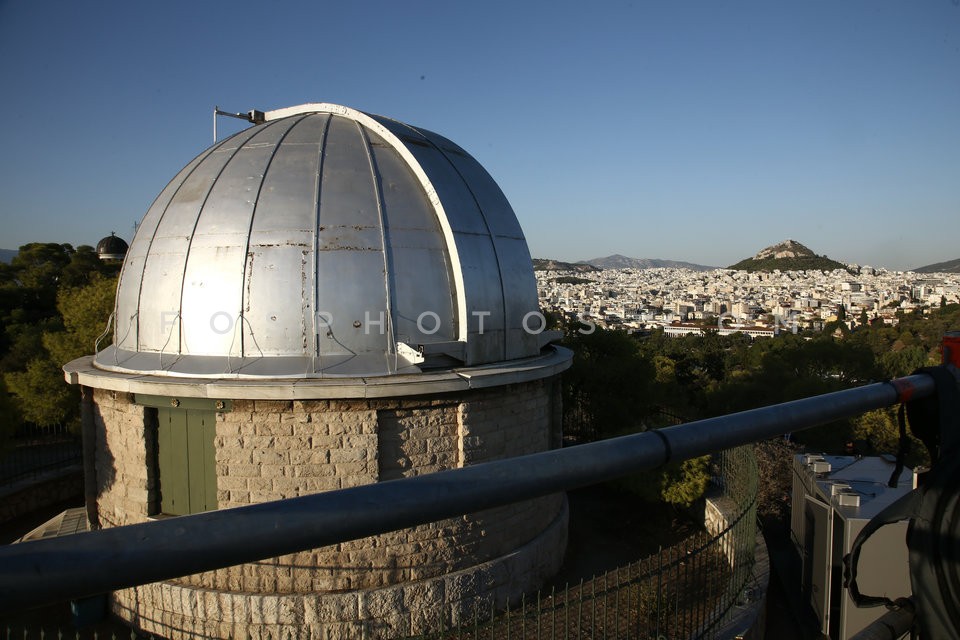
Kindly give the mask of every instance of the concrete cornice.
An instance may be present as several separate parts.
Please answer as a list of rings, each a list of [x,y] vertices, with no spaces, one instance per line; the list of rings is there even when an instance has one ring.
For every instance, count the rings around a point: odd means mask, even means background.
[[[96,388],[131,393],[198,398],[268,400],[292,400],[382,398],[426,395],[500,386],[542,379],[561,373],[571,365],[573,353],[564,347],[550,345],[543,349],[540,356],[482,366],[447,369],[442,371],[388,376],[349,378],[258,379],[210,379],[140,375],[103,370],[93,365],[93,356],[84,356],[63,366],[66,382]]]

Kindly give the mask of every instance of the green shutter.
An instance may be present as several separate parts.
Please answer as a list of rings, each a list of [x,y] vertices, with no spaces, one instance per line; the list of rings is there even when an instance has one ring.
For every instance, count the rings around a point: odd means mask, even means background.
[[[216,416],[214,411],[158,407],[158,459],[162,512],[171,515],[182,515],[217,509],[216,471],[214,443]]]

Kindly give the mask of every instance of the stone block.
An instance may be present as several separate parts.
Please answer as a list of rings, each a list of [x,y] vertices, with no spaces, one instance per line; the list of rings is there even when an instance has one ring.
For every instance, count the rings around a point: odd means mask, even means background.
[[[349,488],[373,483],[377,481],[376,477],[368,475],[348,475],[341,473],[338,468],[337,474],[339,477],[339,488]]]
[[[258,465],[250,464],[234,464],[229,466],[229,475],[235,477],[247,478],[260,477],[260,468]]]
[[[288,465],[264,465],[261,470],[261,475],[263,479],[274,479],[286,477],[293,472],[293,468]]]
[[[223,416],[223,423],[218,422],[217,426],[218,434],[222,424],[247,424],[252,422],[254,418],[254,413],[250,410],[243,410],[238,408],[235,400],[234,411],[218,414]]]
[[[315,422],[305,421],[304,421],[291,425],[290,434],[295,437],[299,436],[306,437],[326,435],[327,431],[325,426]]]
[[[359,619],[359,593],[326,593],[318,595],[315,599],[309,599],[304,602],[304,624],[313,625],[334,622],[351,622]]]
[[[254,426],[254,434],[258,436],[272,436],[281,437],[293,435],[293,420],[286,422],[283,421],[283,414],[264,414],[270,419],[258,422]]]
[[[376,480],[376,464],[371,465],[366,462],[344,462],[342,463],[331,463],[337,476],[343,478],[358,476]]]
[[[295,400],[293,403],[293,411],[296,413],[308,413],[306,414],[330,411],[329,410],[329,401],[325,400]]]
[[[219,476],[217,481],[219,489],[234,490],[243,490],[248,488],[249,478],[245,477],[231,476]]]
[[[253,411],[260,413],[282,413],[292,411],[293,407],[293,401],[287,400],[255,400],[253,403]]]
[[[371,591],[361,592],[359,602],[359,618],[364,619],[384,619],[395,615],[405,609],[404,590],[400,587],[395,587]]]
[[[331,477],[337,475],[337,470],[333,465],[325,464],[302,464],[293,468],[294,473],[294,477]]]
[[[274,478],[256,477],[247,479],[247,487],[252,491],[271,491],[273,487]]]
[[[243,438],[246,447],[254,450],[259,449],[264,450],[273,448],[277,439],[272,436],[252,436]]]
[[[285,466],[289,465],[289,453],[282,450],[253,449],[252,454],[252,463],[256,465],[268,465]]]
[[[329,452],[329,461],[334,464],[345,463],[354,463],[365,462],[368,458],[368,453],[366,449],[334,449]]]
[[[251,493],[247,490],[239,490],[235,491],[231,490],[229,493],[229,502],[235,505],[249,504],[251,501]],[[224,507],[228,505],[220,505]]]
[[[308,464],[325,464],[328,460],[328,454],[326,451],[316,452],[308,448],[293,450],[289,451],[289,459],[291,467],[295,468],[301,465]],[[296,475],[292,469],[290,475]],[[317,454],[320,453],[319,460]]]

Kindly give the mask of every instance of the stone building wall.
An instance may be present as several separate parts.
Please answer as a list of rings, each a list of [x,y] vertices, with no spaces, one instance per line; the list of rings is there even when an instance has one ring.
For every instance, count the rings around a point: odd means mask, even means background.
[[[144,632],[167,638],[189,640],[197,638],[302,638],[332,640],[391,638],[429,634],[442,624],[449,628],[458,624],[470,625],[476,613],[479,620],[489,616],[491,609],[502,610],[508,602],[516,604],[520,594],[534,589],[557,571],[567,540],[567,509],[564,501],[561,511],[547,529],[533,540],[503,557],[443,576],[372,589],[337,592],[303,593],[247,593],[209,589],[171,582],[152,583],[114,593],[113,611]]]
[[[115,526],[143,522],[153,513],[158,503],[156,492],[156,469],[150,455],[156,445],[156,425],[148,408],[134,404],[131,394],[99,389],[94,389],[94,421],[96,433],[97,506],[102,526]]]
[[[233,400],[231,410],[218,413],[215,440],[218,508],[227,508],[389,480],[549,449],[560,442],[559,381],[550,379],[507,386],[433,396],[396,399],[291,401]],[[410,625],[414,611],[430,608],[432,598],[460,605],[479,595],[503,602],[540,583],[560,566],[566,542],[565,498],[555,495],[377,536],[173,580],[164,587],[143,587],[116,594],[115,610],[138,609],[141,623],[159,615],[182,616],[178,605],[165,604],[171,589],[181,588],[184,593],[211,589],[243,599],[253,594],[303,594],[319,608],[330,609],[324,593],[336,600],[344,590],[375,595],[385,589],[403,602],[404,623]],[[130,395],[99,390],[94,395],[97,432],[98,505],[104,526],[142,522],[156,512],[160,501],[155,468],[155,410],[136,405]],[[447,585],[455,574],[465,589]],[[455,606],[446,615],[456,617]]]

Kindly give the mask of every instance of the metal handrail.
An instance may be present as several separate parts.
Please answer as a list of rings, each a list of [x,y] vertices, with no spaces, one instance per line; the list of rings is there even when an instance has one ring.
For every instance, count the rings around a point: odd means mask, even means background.
[[[919,374],[886,382],[617,438],[414,477],[264,503],[101,530],[55,539],[33,541],[0,548],[0,612],[32,607],[311,549],[452,517],[609,480],[616,477],[815,426],[900,402],[935,395],[933,377]]]

